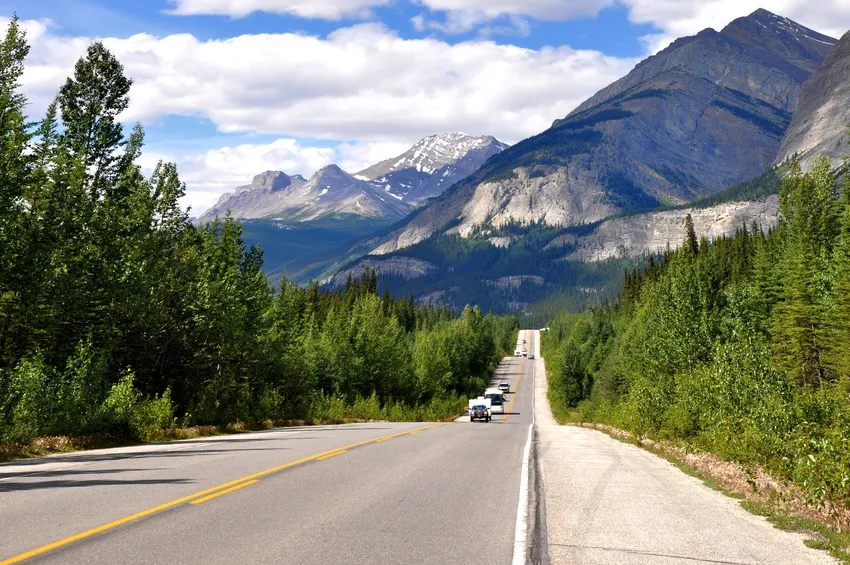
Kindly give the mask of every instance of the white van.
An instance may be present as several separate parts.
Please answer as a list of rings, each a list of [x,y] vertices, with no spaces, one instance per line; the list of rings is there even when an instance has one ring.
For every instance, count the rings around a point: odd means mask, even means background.
[[[490,410],[491,414],[505,414],[505,406],[506,400],[503,392],[498,387],[493,387],[485,390],[485,398],[489,399],[491,403]]]
[[[515,357],[521,357],[522,355],[522,350],[520,349],[515,349],[514,354]]]

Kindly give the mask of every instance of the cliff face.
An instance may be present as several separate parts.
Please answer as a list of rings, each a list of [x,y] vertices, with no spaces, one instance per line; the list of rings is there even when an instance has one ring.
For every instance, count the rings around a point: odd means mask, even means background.
[[[290,177],[281,172],[271,171],[255,177],[251,185],[238,188],[235,194],[223,197],[218,204],[201,217],[201,221],[224,215],[228,211],[238,219],[268,219],[298,221],[310,221],[324,218],[350,215],[368,218],[401,218],[408,214],[412,207],[366,182],[353,177],[335,165],[330,165],[319,170],[307,181],[300,177]]]
[[[801,91],[797,110],[780,148],[776,162],[782,162],[796,154],[799,156],[803,170],[808,170],[818,155],[822,153],[830,158],[836,167],[850,152],[847,142],[847,127],[850,122],[850,31],[841,38],[836,47],[829,54],[822,65],[806,82]]]
[[[603,90],[547,130],[492,157],[475,176],[455,186],[379,244],[372,253],[386,253],[421,241],[444,226],[465,236],[479,223],[502,224],[510,219],[570,225],[598,221],[616,212],[651,208],[665,202],[682,203],[758,176],[773,162],[797,104],[804,80],[818,67],[837,41],[762,10],[730,23],[723,31],[706,30],[693,37],[679,39],[660,53],[640,63],[630,74]]]
[[[612,258],[637,257],[645,253],[661,253],[669,246],[675,250],[686,238],[685,221],[686,214],[691,214],[698,237],[706,237],[709,241],[720,236],[730,236],[743,226],[751,229],[753,222],[766,229],[777,224],[778,216],[778,197],[771,196],[754,202],[733,202],[702,209],[686,209],[648,213],[605,221],[589,235],[577,239],[577,249],[568,256],[569,260],[598,261]]]

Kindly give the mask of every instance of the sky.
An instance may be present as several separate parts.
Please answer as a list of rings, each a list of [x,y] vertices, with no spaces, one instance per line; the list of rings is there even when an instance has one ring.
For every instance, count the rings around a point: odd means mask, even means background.
[[[629,72],[642,59],[666,47],[675,38],[722,26],[761,7],[836,38],[850,29],[850,0],[819,0],[816,10],[810,0],[30,0],[23,2],[0,1],[0,20],[18,13],[32,47],[23,81],[31,119],[38,120],[91,41],[100,40],[119,57],[133,82],[128,110],[121,116],[128,128],[138,120],[146,127],[146,145],[141,164],[148,171],[161,159],[175,162],[188,189],[184,202],[196,216],[222,196],[267,169],[308,176],[331,162],[352,173],[399,154],[425,136],[450,131],[493,136],[511,144],[543,130],[594,93]]]

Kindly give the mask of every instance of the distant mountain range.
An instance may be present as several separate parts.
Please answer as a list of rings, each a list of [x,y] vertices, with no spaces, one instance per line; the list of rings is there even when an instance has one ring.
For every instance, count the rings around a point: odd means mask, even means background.
[[[819,66],[837,41],[761,9],[748,16],[734,21],[719,32],[710,29],[675,41],[668,48],[638,64],[628,75],[605,88],[541,134],[525,140],[492,157],[475,175],[448,191],[374,248],[373,253],[388,253],[419,242],[450,223],[450,232],[467,236],[476,225],[499,225],[507,221],[540,221],[563,226],[595,222],[614,214],[686,202],[758,176],[774,161],[797,104],[804,81]]]
[[[445,133],[425,138],[401,155],[374,165],[354,175],[348,174],[336,165],[330,165],[318,170],[308,181],[298,175],[290,176],[280,171],[267,171],[254,177],[250,185],[238,187],[234,193],[223,195],[216,204],[198,219],[202,222],[229,213],[236,219],[262,219],[304,222],[328,219],[341,219],[346,216],[398,220],[405,216],[426,199],[437,196],[476,170],[491,156],[505,149],[507,145],[490,136],[474,137],[459,133]]]
[[[736,20],[719,32],[710,29],[672,43],[668,48],[638,64],[632,72],[595,95],[545,131],[493,155],[479,170],[415,211],[395,228],[361,241],[326,271],[340,281],[345,272],[369,266],[381,272],[393,291],[414,294],[421,302],[440,302],[459,307],[470,301],[501,311],[528,311],[534,302],[557,303],[562,308],[607,296],[620,283],[625,260],[682,243],[684,215],[692,212],[698,235],[716,237],[755,223],[766,227],[778,221],[777,197],[782,171],[769,168],[795,154],[802,155],[805,168],[821,150],[831,156],[835,166],[849,152],[845,131],[850,118],[850,33],[838,41],[762,9]]]

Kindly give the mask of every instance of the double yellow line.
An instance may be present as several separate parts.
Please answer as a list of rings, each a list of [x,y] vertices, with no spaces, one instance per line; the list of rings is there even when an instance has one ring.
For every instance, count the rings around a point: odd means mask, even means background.
[[[216,486],[154,507],[62,539],[5,560],[0,561],[0,565],[9,565],[20,562],[89,537],[115,528],[122,525],[151,515],[184,503],[199,504],[259,482],[259,478],[302,464],[312,461],[322,461],[346,452],[351,449],[373,443],[381,443],[402,436],[415,434],[425,430],[436,428],[447,424],[440,423],[390,435],[359,442],[320,453],[227,482]]]
[[[525,358],[521,358],[517,373],[516,380],[514,386],[514,392],[510,401],[507,412],[499,422],[500,423],[505,423],[510,415],[513,411],[513,407],[515,399],[517,395],[519,381],[521,376],[521,373]]]

